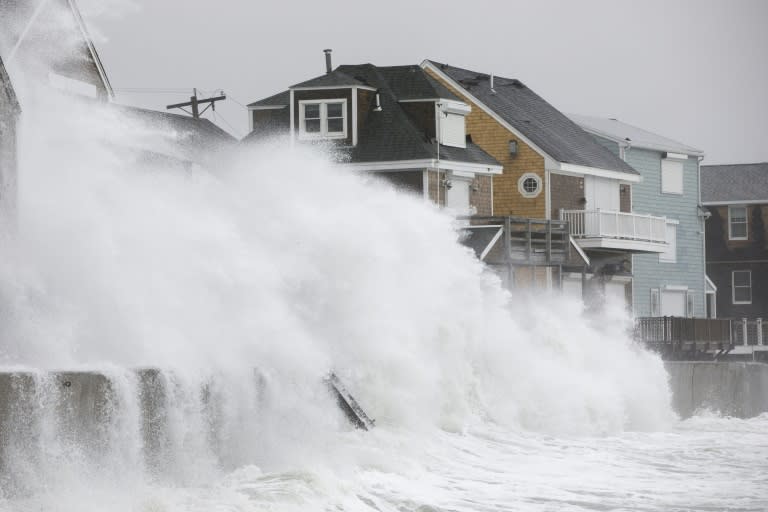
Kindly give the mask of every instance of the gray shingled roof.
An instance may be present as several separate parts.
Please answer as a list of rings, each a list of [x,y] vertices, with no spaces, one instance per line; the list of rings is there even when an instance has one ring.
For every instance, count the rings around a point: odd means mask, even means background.
[[[269,97],[251,103],[246,106],[250,107],[271,107],[288,106],[290,101],[290,91],[284,91]]]
[[[195,119],[189,116],[166,112],[162,112],[124,105],[110,104],[110,108],[117,110],[128,118],[155,128],[168,137],[157,138],[155,152],[181,160],[201,162],[209,158],[217,150],[227,146],[236,144],[237,140],[228,133],[207,119]]]
[[[437,98],[461,101],[458,97],[444,86],[425,73],[421,67],[416,65],[408,65],[404,66],[397,66],[379,67],[377,68],[392,90],[399,101],[407,100],[430,99],[437,99]]]
[[[432,61],[428,61],[443,72],[526,137],[548,155],[560,162],[639,175],[637,171],[600,144],[588,133],[518,80],[496,76],[494,80],[494,93],[490,86],[490,75],[447,65]]]
[[[20,109],[18,101],[9,76],[3,64],[2,58],[0,58],[0,94],[3,94],[6,98],[8,103],[18,112]]]
[[[339,69],[378,90],[382,108],[381,112],[372,112],[368,115],[365,125],[360,127],[358,138],[358,145],[351,149],[349,155],[351,162],[368,162],[432,159],[437,157],[437,145],[429,140],[424,132],[417,128],[400,106],[395,90],[403,90],[411,94],[418,92],[433,98],[436,91],[429,82],[413,77],[408,66],[384,68],[379,68],[370,64],[340,66]],[[478,146],[468,143],[466,148],[457,148],[440,145],[440,159],[494,166],[501,165]],[[426,75],[424,71],[415,66],[419,73]]]
[[[337,68],[336,70],[292,86],[288,89],[315,87],[346,87],[367,85],[358,80],[342,72]]]
[[[413,123],[408,115],[401,107],[399,101],[419,99],[430,100],[438,98],[460,100],[457,96],[427,74],[417,65],[379,67],[369,64],[341,65],[330,74],[301,83],[293,87],[308,87],[332,85],[364,85],[375,89],[379,92],[382,111],[372,112],[367,116],[365,124],[359,127],[357,147],[339,149],[340,156],[346,161],[359,163],[433,159],[437,157],[437,146]],[[440,145],[440,156],[442,160],[480,164],[490,166],[500,166],[499,162],[475,144],[467,143],[467,148],[458,148]],[[249,106],[268,106],[289,104],[289,92],[286,91],[250,104]],[[252,133],[244,138],[243,143],[260,139],[265,135]]]
[[[662,136],[612,118],[602,118],[572,114],[568,114],[569,117],[587,131],[612,140],[626,142],[629,146],[650,149],[665,152],[670,152],[698,156],[704,155],[703,151]]]
[[[702,203],[748,201],[762,202],[768,201],[768,163],[762,163],[718,165],[701,165],[701,187]]]

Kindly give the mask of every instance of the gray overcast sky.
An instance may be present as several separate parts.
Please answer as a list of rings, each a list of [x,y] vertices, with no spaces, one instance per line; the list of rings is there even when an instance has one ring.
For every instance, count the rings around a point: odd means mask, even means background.
[[[334,65],[369,62],[380,65],[417,64],[426,58],[521,80],[561,111],[616,118],[705,150],[707,163],[768,161],[768,0],[625,0],[451,1],[390,0],[378,2],[337,0],[265,2],[238,0],[79,0],[120,102],[156,108],[185,99],[186,94],[119,92],[120,88],[181,88],[222,89],[244,105],[324,72],[323,48],[334,48]],[[232,101],[218,109],[234,130],[219,119],[220,126],[242,136],[247,129],[246,109]]]

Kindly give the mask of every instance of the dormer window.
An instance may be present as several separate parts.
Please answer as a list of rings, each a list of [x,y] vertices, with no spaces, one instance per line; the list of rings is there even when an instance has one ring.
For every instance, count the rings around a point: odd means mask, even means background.
[[[299,124],[299,138],[304,139],[342,139],[347,137],[347,124],[346,119],[347,99],[329,99],[327,100],[303,100],[299,102],[300,117]]]
[[[465,117],[470,111],[470,106],[464,103],[450,100],[441,100],[439,103],[439,109],[440,117],[438,121],[440,138],[440,143],[447,146],[466,148],[466,140]]]

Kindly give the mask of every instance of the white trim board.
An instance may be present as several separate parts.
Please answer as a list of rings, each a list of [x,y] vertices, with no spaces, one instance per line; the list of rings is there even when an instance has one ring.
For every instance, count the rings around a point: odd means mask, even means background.
[[[352,89],[356,88],[360,89],[377,92],[377,89],[369,86],[361,85],[338,85],[336,86],[326,86],[304,87],[289,87],[289,91],[300,91],[323,90],[329,90]]]
[[[551,172],[558,174],[574,176],[583,176],[587,175],[615,179],[626,184],[638,183],[642,181],[642,176],[618,171],[608,170],[568,163],[559,163],[558,168],[552,169],[547,169]]]
[[[749,205],[768,204],[768,199],[758,199],[754,200],[748,200],[726,201],[713,201],[701,202],[702,206],[720,206],[739,205],[737,206]]]
[[[288,107],[288,105],[271,105],[269,106],[247,106],[248,110],[252,111],[259,110],[275,110],[282,109]]]
[[[338,164],[346,168],[358,171],[414,170],[423,169],[434,169],[438,168],[441,170],[463,171],[472,173],[493,174],[502,174],[502,166],[490,166],[483,164],[476,164],[465,162],[450,161],[442,159],[418,159],[414,160],[388,161],[359,163],[354,162]]]

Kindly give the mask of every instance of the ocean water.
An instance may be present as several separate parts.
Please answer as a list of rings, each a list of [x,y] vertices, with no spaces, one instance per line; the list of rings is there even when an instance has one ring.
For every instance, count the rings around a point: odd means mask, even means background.
[[[579,303],[555,293],[511,294],[461,245],[454,220],[444,211],[367,176],[353,175],[329,163],[322,148],[294,148],[280,139],[236,152],[213,153],[191,167],[150,155],[175,153],[186,135],[127,118],[114,109],[54,94],[23,78],[18,212],[4,216],[0,265],[0,367],[29,377],[6,416],[0,472],[0,510],[150,512],[288,510],[469,511],[492,510],[765,510],[768,506],[768,416],[741,421],[706,413],[681,422],[671,409],[666,373],[658,357],[636,345],[625,335],[629,321],[621,310],[589,317]],[[321,381],[334,370],[378,425],[368,433],[351,429]],[[157,368],[164,393],[151,406],[162,414],[161,426],[150,434],[138,368]],[[95,402],[73,399],[60,379],[62,370],[95,373]]]

